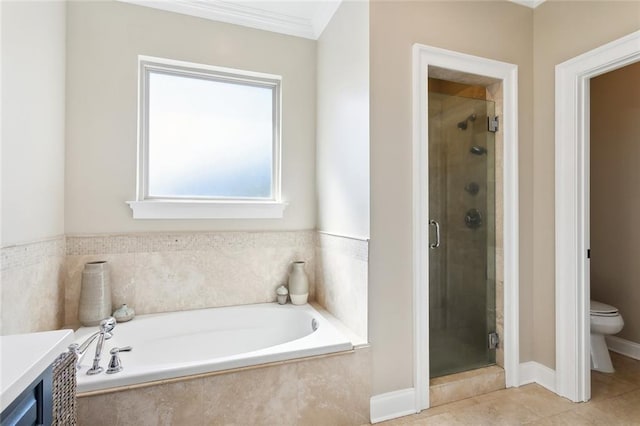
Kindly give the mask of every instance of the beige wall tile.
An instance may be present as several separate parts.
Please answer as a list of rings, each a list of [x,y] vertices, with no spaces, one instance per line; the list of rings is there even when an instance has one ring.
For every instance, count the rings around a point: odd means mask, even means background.
[[[369,421],[370,375],[370,349],[363,348],[350,353],[293,361],[207,377],[94,396],[80,397],[78,401],[78,416],[80,425],[270,425],[360,425]]]
[[[125,425],[147,426],[166,425],[204,425],[203,408],[203,379],[195,379],[181,382],[165,384],[113,393],[88,397],[78,398],[78,417],[80,425],[102,426]]]
[[[82,237],[68,237],[66,286],[67,290],[65,323],[76,324],[83,266],[87,261],[106,260],[110,265],[114,309],[125,302],[135,309],[137,314],[143,314],[275,301],[275,290],[279,285],[287,283],[290,264],[297,260],[305,261],[310,284],[310,299],[315,296],[315,231],[293,231],[289,232],[234,232],[102,235]]]
[[[63,325],[64,313],[64,251],[65,241],[63,236],[27,244],[3,248],[1,249],[2,265],[0,278],[1,282],[0,334],[2,335],[43,331],[59,329]]]
[[[244,425],[295,425],[298,411],[297,392],[297,376],[296,372],[297,366],[294,362],[281,365],[216,376],[204,379],[205,406],[204,410],[205,424]]]
[[[349,238],[319,233],[316,248],[315,274],[316,280],[316,299],[324,308],[341,321],[357,335],[366,341],[367,337],[368,295],[368,241]]]
[[[371,373],[370,354],[370,348],[364,348],[347,355],[321,358],[298,364],[298,424],[331,425],[353,425],[368,422],[369,418],[369,399],[371,395],[370,377]]]

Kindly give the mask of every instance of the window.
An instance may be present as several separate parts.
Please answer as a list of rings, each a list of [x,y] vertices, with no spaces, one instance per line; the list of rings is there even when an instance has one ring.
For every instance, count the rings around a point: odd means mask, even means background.
[[[280,197],[280,77],[271,75],[141,56],[139,60],[139,124],[137,201],[128,202],[134,213],[134,218],[267,218],[282,217],[284,206]]]

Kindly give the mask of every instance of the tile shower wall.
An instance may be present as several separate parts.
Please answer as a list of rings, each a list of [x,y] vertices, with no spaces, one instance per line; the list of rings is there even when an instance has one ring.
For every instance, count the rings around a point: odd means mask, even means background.
[[[63,324],[64,277],[65,245],[65,238],[62,236],[31,243],[5,247],[0,250],[1,262],[1,296],[0,335],[35,332],[57,329]]]
[[[316,300],[327,310],[365,341],[367,340],[368,292],[368,241],[322,233],[318,233],[316,252],[315,272],[316,282]]]
[[[293,231],[289,232],[220,232],[198,233],[161,233],[85,236],[67,236],[67,246],[65,312],[65,325],[76,326],[83,265],[89,261],[106,260],[110,265],[113,307],[126,303],[134,308],[138,314],[142,314],[275,301],[275,289],[281,284],[286,283],[291,262],[298,260],[307,261],[306,270],[310,283],[310,298],[315,296],[315,275],[314,254],[316,231]]]
[[[212,375],[174,382],[163,383],[147,387],[78,398],[78,410],[79,424],[94,425],[156,425],[160,424],[197,425],[360,425],[369,423],[369,397],[371,393],[370,348],[360,348],[351,353],[300,360]]]

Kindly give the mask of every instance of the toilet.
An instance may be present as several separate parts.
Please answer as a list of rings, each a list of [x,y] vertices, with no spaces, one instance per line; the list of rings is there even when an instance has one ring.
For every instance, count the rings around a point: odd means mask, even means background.
[[[605,339],[605,336],[615,334],[621,331],[624,325],[623,319],[619,313],[617,308],[603,303],[591,300],[590,303],[590,330],[591,340],[591,369],[597,371],[605,373],[612,373],[615,371],[613,367]]]

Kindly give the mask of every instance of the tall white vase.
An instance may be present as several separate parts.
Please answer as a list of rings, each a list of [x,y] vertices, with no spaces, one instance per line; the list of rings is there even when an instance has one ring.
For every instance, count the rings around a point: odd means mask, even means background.
[[[82,275],[82,279],[78,315],[80,323],[85,326],[91,326],[98,325],[101,320],[111,316],[112,308],[110,278],[108,265],[106,261],[98,261],[86,263]]]
[[[307,303],[309,291],[309,281],[304,269],[305,262],[301,261],[293,262],[291,271],[289,275],[289,294],[292,304],[297,305],[302,305]]]

